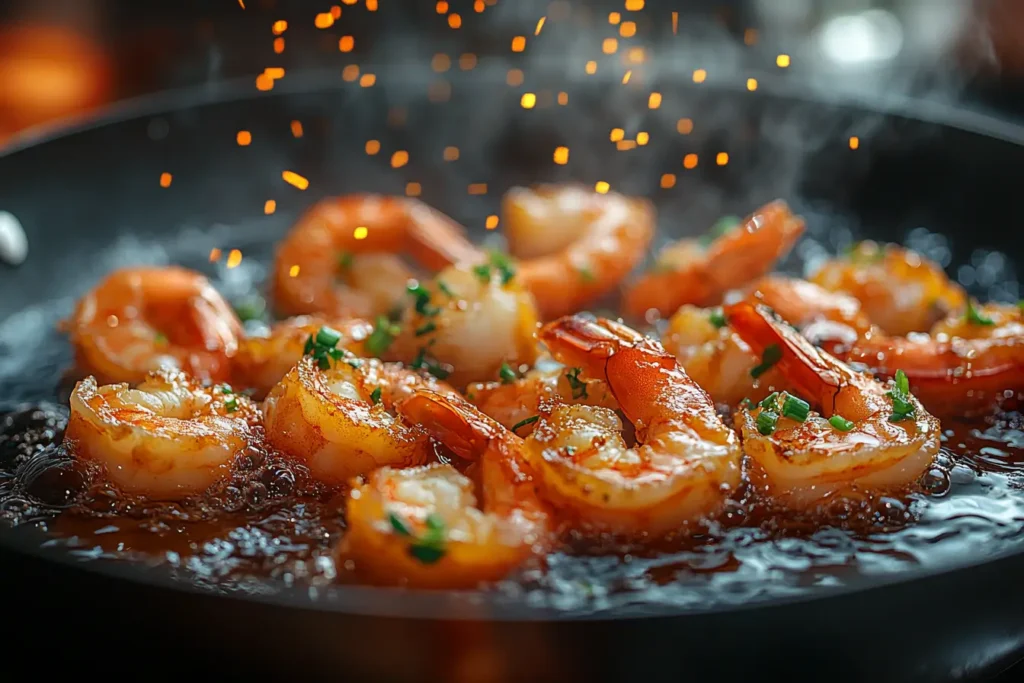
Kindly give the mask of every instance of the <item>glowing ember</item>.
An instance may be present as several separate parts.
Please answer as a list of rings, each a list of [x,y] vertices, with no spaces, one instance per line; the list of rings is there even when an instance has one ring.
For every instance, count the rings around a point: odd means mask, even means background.
[[[354,47],[354,37],[350,35],[344,35],[339,40],[339,51],[344,53],[351,52]]]
[[[269,215],[275,213],[276,209],[276,200],[270,199],[265,202],[264,207],[264,214]]]
[[[301,122],[297,120],[293,120],[290,125],[291,132],[294,138],[299,138],[303,137],[304,132],[303,127]]]
[[[618,47],[618,43],[617,39],[613,38],[605,38],[602,44],[602,51],[606,54],[613,54],[617,51]]]
[[[569,156],[569,147],[561,146],[556,148],[554,152],[553,157],[555,163],[560,165],[564,165],[568,162]]]
[[[630,63],[637,64],[645,62],[646,54],[643,47],[631,47],[627,53],[627,61]]]
[[[621,140],[616,142],[616,149],[619,151],[628,151],[636,148],[637,144],[635,140]]]
[[[209,262],[213,263],[218,261],[221,257],[222,253],[221,249],[217,248],[213,248],[210,252],[209,257]]]
[[[693,130],[694,125],[692,120],[688,118],[682,118],[677,121],[676,129],[679,133],[683,135],[689,135]]]
[[[597,69],[597,62],[593,60],[589,60],[585,66],[585,70],[587,74],[592,74],[596,73]]]
[[[491,230],[496,229],[499,224],[499,217],[494,214],[487,216],[485,223],[486,229]]]
[[[460,28],[462,24],[462,20],[460,15],[456,13],[453,13],[448,16],[448,23],[451,29],[456,29]]]
[[[274,79],[270,77],[265,73],[263,73],[256,77],[256,86],[259,91],[267,91],[272,89],[274,84]]]
[[[558,93],[557,100],[558,104],[563,106],[568,104],[569,98],[567,92],[562,91]]]
[[[521,106],[525,109],[531,109],[535,106],[536,102],[536,95],[533,93],[524,93],[521,98]]]
[[[448,55],[441,53],[436,53],[431,60],[431,68],[436,72],[442,73],[448,70],[451,65],[451,61]]]
[[[304,177],[290,170],[287,170],[282,173],[282,177],[286,182],[300,190],[306,190],[309,186],[309,181]]]
[[[366,141],[365,150],[368,155],[376,155],[380,151],[381,145],[379,141],[374,139]]]
[[[744,42],[746,46],[751,46],[757,43],[758,37],[758,31],[753,28],[747,28],[744,32]]]
[[[335,20],[340,19],[342,13],[342,9],[339,5],[335,5],[330,8],[330,12],[332,16]]]
[[[416,182],[409,182],[406,186],[405,191],[406,195],[412,197],[417,197],[421,195],[422,189],[420,183]]]
[[[227,268],[231,269],[235,268],[242,263],[242,252],[237,249],[232,249],[229,253],[226,263]]]
[[[613,25],[619,24],[621,20],[621,16],[619,12],[610,12],[608,18],[608,22]]]
[[[166,188],[170,187],[172,180],[172,174],[165,172],[161,174],[159,181],[161,187]]]
[[[855,150],[859,148],[859,144],[860,142],[858,136],[851,136],[849,139],[849,146],[851,150]]]
[[[636,34],[636,26],[635,22],[628,21],[622,23],[619,28],[620,36],[627,38],[632,37]]]
[[[645,0],[625,0],[625,9],[628,11],[640,11],[644,8],[645,4]]]
[[[636,140],[637,144],[642,146],[647,144],[649,141],[649,133],[642,131],[637,133]]]
[[[354,229],[353,234],[354,239],[359,240],[365,239],[368,234],[368,228],[364,226],[359,226]]]
[[[610,189],[610,184],[605,181],[598,181],[595,185],[595,191],[601,194],[606,194]]]
[[[543,15],[538,21],[535,30],[535,36],[539,35],[542,29],[546,19]]]
[[[283,78],[285,75],[285,69],[280,67],[268,67],[264,70],[264,74],[270,78],[276,80]]]
[[[236,138],[237,144],[241,146],[247,146],[251,144],[252,140],[252,134],[248,131],[242,130],[237,133]]]
[[[299,274],[300,270],[300,265],[292,265],[289,269],[289,277],[295,277]]]
[[[698,164],[698,155],[692,153],[686,155],[683,160],[683,164],[684,168],[689,169],[697,168],[696,167]]]
[[[366,7],[368,11],[373,12],[378,10],[378,4],[377,0],[366,0]]]
[[[399,150],[394,152],[391,158],[391,166],[394,168],[399,168],[404,166],[408,163],[409,155],[407,151],[403,150]]]
[[[453,146],[449,146],[444,149],[443,155],[444,161],[454,161],[458,160],[460,153],[458,147]]]
[[[661,175],[660,184],[661,189],[669,189],[675,186],[677,178],[675,174],[668,173]]]
[[[288,27],[287,21],[283,20],[278,20],[273,23],[272,27],[272,31],[274,35],[280,35],[286,31]]]
[[[525,48],[526,42],[525,36],[516,36],[512,39],[511,48],[513,52],[523,52]]]
[[[274,39],[273,47],[275,54],[280,54],[284,52],[285,46],[285,40],[282,36]]]
[[[438,0],[435,9],[438,14],[447,14],[449,7],[448,3],[444,0]]]
[[[716,165],[722,166],[727,165],[729,161],[729,157],[728,153],[724,152],[719,152],[716,156]]]
[[[359,74],[359,69],[358,65],[350,64],[351,65],[346,65],[342,71],[342,76],[343,80],[350,82],[354,81],[358,78]]]
[[[674,35],[678,33],[678,11],[674,11],[671,13],[672,17],[672,31]]]
[[[431,83],[428,87],[428,100],[435,103],[446,102],[451,98],[452,85],[446,80],[438,80]]]
[[[522,70],[518,69],[512,69],[508,71],[506,78],[506,83],[511,86],[517,86],[522,84],[524,80],[524,75]]]
[[[469,195],[483,195],[487,193],[487,183],[473,183],[469,184],[467,190]]]
[[[324,29],[331,27],[334,23],[335,19],[329,11],[325,13],[320,13],[316,15],[314,23],[317,28]]]
[[[782,68],[786,68],[790,66],[791,61],[789,55],[785,54],[779,54],[776,59],[776,63],[778,67]]]
[[[649,96],[648,105],[649,109],[657,109],[660,107],[662,100],[662,95],[658,92],[652,92]]]
[[[756,91],[758,86],[758,81],[754,78],[748,78],[746,84],[747,89],[750,91]]]
[[[702,83],[706,80],[707,74],[706,70],[702,69],[698,69],[693,72],[692,78],[694,83]]]
[[[472,53],[463,53],[459,59],[459,65],[462,70],[472,70],[477,64],[477,56]]]
[[[370,87],[374,85],[376,81],[376,77],[375,74],[368,73],[362,75],[359,82],[361,87]]]
[[[610,133],[610,141],[615,142],[622,140],[624,137],[625,131],[621,128],[613,128]]]
[[[624,75],[622,81],[623,84],[627,84],[630,80],[632,74],[632,70],[627,70]]]

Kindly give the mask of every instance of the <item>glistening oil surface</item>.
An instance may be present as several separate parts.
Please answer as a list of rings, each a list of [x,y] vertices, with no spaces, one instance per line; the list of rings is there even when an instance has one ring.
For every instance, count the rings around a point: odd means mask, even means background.
[[[65,459],[57,447],[66,417],[66,396],[59,396],[60,375],[70,364],[70,350],[54,327],[77,295],[87,290],[101,274],[121,263],[179,263],[208,272],[236,304],[260,289],[272,242],[254,230],[242,264],[234,269],[209,265],[206,257],[218,236],[191,232],[161,243],[116,243],[96,260],[97,272],[84,273],[70,298],[31,308],[0,324],[0,385],[6,398],[38,400],[47,394],[53,402],[10,412],[0,425],[0,512],[7,523],[36,524],[48,531],[52,543],[81,558],[105,558],[168,565],[181,580],[248,592],[272,592],[284,583],[322,588],[354,580],[350,567],[336,565],[331,552],[344,533],[343,496],[313,484],[304,470],[267,451],[249,450],[236,464],[234,475],[201,499],[173,505],[129,500],[97,483],[93,473]],[[1024,417],[1013,409],[974,423],[944,423],[943,450],[919,490],[905,495],[841,503],[804,516],[771,509],[745,488],[735,493],[724,515],[711,525],[653,544],[579,539],[547,559],[546,567],[531,568],[490,589],[500,599],[582,612],[653,603],[683,607],[735,603],[814,591],[818,587],[859,583],[866,576],[888,575],[923,567],[938,567],[997,554],[1024,543]],[[1013,299],[1018,285],[1004,255],[985,251],[958,268],[959,279],[981,298]],[[811,219],[811,231],[782,270],[792,271],[844,246],[850,234],[841,230],[814,233],[825,221]],[[906,241],[946,266],[950,256],[942,237],[917,230]]]

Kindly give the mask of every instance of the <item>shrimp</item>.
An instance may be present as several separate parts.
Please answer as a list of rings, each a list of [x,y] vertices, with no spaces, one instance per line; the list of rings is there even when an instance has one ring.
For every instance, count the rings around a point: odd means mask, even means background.
[[[867,373],[858,372],[812,344],[786,324],[778,321],[767,307],[743,302],[725,308],[730,324],[766,362],[774,362],[784,379],[789,395],[773,394],[751,409],[740,409],[735,418],[741,430],[744,449],[755,465],[751,479],[764,484],[771,494],[796,506],[807,506],[852,490],[881,491],[902,488],[917,480],[930,466],[940,447],[940,424],[910,392],[903,376],[890,390]]]
[[[533,425],[528,418],[538,414],[542,406],[552,403],[576,403],[615,409],[619,407],[606,383],[597,380],[581,378],[579,368],[556,367],[543,369],[533,368],[521,377],[505,377],[498,381],[469,384],[465,396],[484,413],[508,429],[526,422],[516,433],[525,436],[532,432]]]
[[[375,195],[350,195],[322,200],[302,217],[278,248],[273,271],[272,293],[276,309],[287,315],[320,313],[333,317],[368,317],[389,312],[404,296],[403,286],[412,274],[394,254],[406,250],[427,269],[436,270],[453,263],[482,261],[484,255],[467,240],[461,227],[452,220],[418,200]]]
[[[523,289],[507,260],[496,257],[492,263],[471,267],[451,267],[441,272],[433,282],[421,283],[414,281],[408,285],[413,304],[405,312],[400,324],[400,332],[384,356],[391,360],[401,360],[415,368],[427,369],[458,387],[464,387],[468,382],[496,378],[503,364],[514,366],[532,363],[537,355],[536,341],[537,313],[533,298]]]
[[[964,308],[966,298],[963,289],[949,280],[944,271],[936,264],[925,259],[917,253],[892,244],[881,245],[872,241],[863,241],[854,246],[846,257],[828,261],[811,277],[811,281],[829,290],[846,292],[859,300],[869,320],[890,335],[905,335],[911,332],[923,332],[949,313]]]
[[[397,405],[400,413],[409,421],[420,425],[460,457],[479,461],[483,504],[480,508],[472,481],[449,465],[436,464],[420,468],[397,470],[386,467],[371,473],[364,484],[354,487],[348,498],[347,513],[348,530],[340,550],[341,557],[353,562],[357,571],[380,583],[409,585],[424,588],[463,588],[499,580],[545,550],[550,542],[547,507],[536,497],[529,472],[521,455],[523,440],[457,397],[419,391]]]
[[[638,263],[642,261],[655,231],[654,208],[646,200],[628,197],[612,192],[601,194],[576,185],[542,185],[535,188],[514,188],[505,195],[502,206],[511,253],[522,259],[518,264],[518,276],[524,288],[534,294],[542,320],[572,313],[613,291]]]
[[[74,456],[102,465],[110,481],[124,491],[153,499],[174,500],[200,493],[229,473],[233,459],[254,441],[253,425],[258,424],[258,412],[250,400],[225,385],[205,388],[182,371],[163,369],[152,373],[134,390],[124,383],[100,386],[92,375],[77,383],[70,397],[70,417],[64,441]]]
[[[876,330],[849,344],[838,344],[835,352],[848,361],[863,364],[878,377],[893,378],[897,367],[905,373],[915,394],[930,411],[947,417],[971,415],[991,409],[1001,400],[1024,392],[1024,313],[1018,305],[990,303],[978,308],[971,305],[966,314],[958,312],[937,323],[929,334],[912,334],[905,337],[893,337]]]
[[[242,387],[254,389],[256,396],[263,397],[293,368],[304,354],[304,347],[308,339],[329,322],[324,319],[313,316],[298,316],[275,324],[271,329],[268,336],[256,336],[244,338],[240,341],[237,352],[232,361],[232,374],[234,383]],[[365,343],[375,328],[369,322],[358,319],[331,320],[329,326],[342,334],[338,343],[340,347],[360,357],[366,355]]]
[[[396,401],[420,388],[445,393],[453,392],[449,386],[393,363],[383,363],[376,359],[360,359],[350,354],[341,354],[338,360],[306,356],[270,391],[263,404],[265,430],[268,442],[285,454],[305,463],[317,480],[330,485],[342,485],[353,477],[385,465],[405,467],[421,465],[434,457],[434,450],[426,432],[406,423],[391,412]]]
[[[682,305],[710,306],[719,304],[727,291],[741,286],[768,272],[779,259],[786,255],[804,231],[804,220],[793,215],[785,202],[777,200],[762,207],[746,218],[738,228],[718,237],[706,248],[694,240],[684,240],[666,249],[654,270],[644,275],[626,289],[623,300],[624,310],[637,319],[646,318],[652,310],[663,316],[671,315]]]
[[[99,383],[140,382],[152,371],[164,367],[181,369],[201,380],[222,381],[228,378],[230,371],[229,359],[235,352],[242,325],[229,305],[203,275],[183,268],[170,266],[127,268],[114,271],[78,302],[71,317],[61,325],[68,331],[75,350],[76,365],[83,373],[94,375]]]
[[[561,511],[594,528],[623,533],[664,533],[716,511],[740,482],[742,453],[736,435],[722,423],[708,394],[684,373],[677,360],[658,344],[623,325],[605,319],[589,320],[578,316],[559,319],[543,327],[540,336],[555,357],[567,365],[581,368],[584,376],[606,382],[625,416],[633,423],[640,446],[628,448],[620,432],[621,424],[615,412],[601,407],[561,404],[543,410],[523,452],[536,473],[543,497]]]

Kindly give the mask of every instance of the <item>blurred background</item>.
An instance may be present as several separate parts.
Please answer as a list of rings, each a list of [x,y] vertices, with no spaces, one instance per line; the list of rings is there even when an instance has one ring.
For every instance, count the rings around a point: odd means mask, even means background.
[[[619,56],[625,69],[630,59],[653,70],[700,63],[711,74],[757,68],[819,87],[870,95],[937,99],[1019,120],[1024,113],[1024,0],[624,0],[583,2],[562,0],[175,0],[0,0],[0,145],[33,126],[91,113],[115,101],[172,88],[207,86],[235,78],[251,78],[254,88],[272,89],[275,80],[262,75],[268,66],[293,71],[312,68],[343,70],[347,64],[388,61],[431,63],[435,70],[472,67],[479,59],[507,59],[512,70],[539,60],[579,71],[593,57]],[[541,16],[574,28],[545,42]],[[457,65],[430,61],[441,52],[461,58]],[[529,50],[515,43],[517,36],[529,37]],[[645,53],[629,52],[627,45],[644,47]]]

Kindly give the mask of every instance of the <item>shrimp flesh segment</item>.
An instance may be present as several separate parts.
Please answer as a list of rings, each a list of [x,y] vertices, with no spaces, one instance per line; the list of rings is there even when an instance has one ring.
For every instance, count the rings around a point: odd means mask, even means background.
[[[914,332],[925,332],[936,322],[951,312],[963,309],[966,301],[965,294],[960,286],[950,281],[942,268],[913,251],[891,244],[883,245],[870,241],[859,242],[845,257],[828,261],[811,277],[811,281],[829,290],[848,293],[860,301],[864,312],[870,321],[891,335],[904,335]]]
[[[313,316],[297,316],[275,324],[271,329],[268,336],[255,336],[243,338],[239,343],[238,350],[232,361],[232,374],[234,383],[238,386],[255,390],[255,396],[262,398],[296,365],[303,355],[306,341],[325,325],[339,332],[341,336],[337,346],[359,357],[366,355],[364,343],[374,329],[369,322],[358,319],[329,320]]]
[[[161,370],[151,374],[134,390],[126,384],[99,386],[92,376],[77,383],[70,397],[70,417],[64,443],[75,456],[102,465],[110,481],[125,492],[161,500],[174,500],[200,493],[229,473],[233,459],[253,441],[251,426],[258,423],[258,411],[247,397],[235,393],[225,385],[205,388],[181,371]]]
[[[814,336],[816,330],[825,335],[831,330],[850,330],[857,336],[865,334],[871,327],[871,322],[863,312],[859,301],[852,296],[836,291],[831,291],[805,280],[777,275],[768,275],[757,281],[746,298],[749,303],[764,303],[784,320],[801,330],[807,336]]]
[[[549,540],[546,511],[533,492],[532,483],[521,455],[523,441],[456,396],[445,397],[429,392],[418,392],[398,405],[399,412],[409,421],[420,425],[459,456],[479,461],[483,506],[479,506],[472,481],[450,466],[438,464],[406,470],[383,468],[370,474],[366,482],[350,491],[347,508],[348,529],[339,556],[354,563],[356,571],[377,583],[433,588],[465,588],[501,579],[544,550]]]
[[[152,371],[162,368],[181,369],[200,380],[225,381],[230,373],[229,359],[236,350],[241,324],[230,306],[203,275],[183,268],[170,266],[127,268],[114,271],[78,302],[72,315],[62,326],[68,331],[75,350],[76,364],[81,372],[94,375],[99,383],[125,382],[134,383],[142,381]]]
[[[409,284],[410,304],[400,323],[401,331],[384,357],[405,362],[415,368],[425,369],[461,388],[469,382],[496,379],[504,363],[514,367],[534,362],[537,352],[536,343],[537,313],[533,297],[523,289],[510,264],[499,258],[496,262],[469,267],[451,267],[442,271],[432,282],[421,283],[414,281]]]
[[[347,195],[323,200],[306,212],[279,246],[275,260],[272,287],[274,303],[280,313],[291,315],[321,313],[333,317],[366,317],[388,313],[392,305],[404,295],[401,288],[412,273],[393,255],[406,251],[425,268],[437,270],[454,263],[481,261],[482,253],[468,241],[461,226],[449,218],[418,200],[376,195]]]
[[[563,511],[598,529],[627,533],[664,533],[716,510],[739,483],[741,451],[736,435],[722,423],[708,394],[686,375],[676,359],[658,344],[623,325],[604,319],[590,320],[580,316],[562,318],[543,327],[540,337],[556,358],[567,365],[581,368],[583,376],[605,381],[623,413],[634,425],[639,446],[629,448],[619,432],[621,424],[615,413],[605,408],[577,405],[560,405],[542,414],[524,450],[537,475],[544,497]]]
[[[746,452],[755,464],[753,478],[762,482],[772,494],[795,505],[811,505],[828,496],[856,489],[867,491],[897,489],[913,483],[928,469],[939,449],[940,424],[909,391],[898,395],[866,373],[859,373],[811,343],[786,324],[777,320],[769,308],[742,302],[725,308],[730,324],[765,362],[773,362],[783,377],[788,396],[773,395],[752,409],[741,409],[736,416]]]
[[[878,377],[890,378],[901,368],[909,379],[911,388],[928,410],[940,416],[966,416],[993,409],[1002,399],[1024,393],[1024,313],[1018,305],[990,303],[975,309],[973,317],[957,312],[934,326],[931,334],[912,334],[905,337],[892,337],[875,330],[852,344],[839,346],[836,352],[848,361],[863,364]]]
[[[396,400],[420,388],[441,392],[453,391],[445,385],[396,364],[348,356],[324,369],[310,356],[306,356],[271,390],[263,404],[266,437],[270,444],[284,453],[306,464],[316,479],[329,485],[343,485],[353,477],[385,465],[404,467],[424,464],[435,455],[433,447],[424,430],[407,424],[390,412]]]
[[[662,316],[672,315],[681,305],[711,306],[719,304],[727,291],[738,288],[770,271],[776,262],[787,254],[804,231],[805,223],[801,218],[793,215],[785,202],[777,200],[762,207],[749,216],[736,228],[717,238],[705,249],[697,240],[684,240],[667,248],[654,269],[641,277],[625,291],[623,301],[626,313],[638,319],[648,318],[648,311],[655,311]]]
[[[612,192],[601,194],[577,185],[542,185],[535,188],[513,188],[503,198],[503,211],[510,248],[513,254],[522,260],[518,263],[519,277],[524,287],[535,296],[542,320],[574,313],[615,290],[629,273],[642,261],[654,234],[655,216],[653,206],[646,200],[628,197]]]

